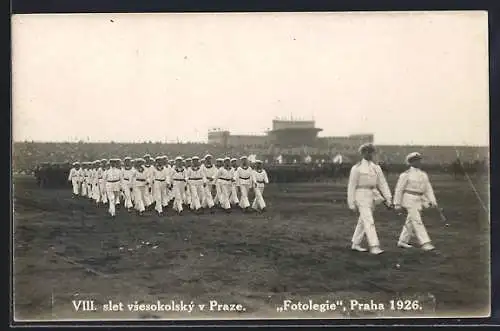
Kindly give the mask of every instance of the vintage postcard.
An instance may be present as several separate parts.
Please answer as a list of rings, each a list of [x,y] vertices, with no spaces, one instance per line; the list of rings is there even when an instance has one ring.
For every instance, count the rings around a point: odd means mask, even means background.
[[[73,321],[151,319],[179,320],[318,319],[485,317],[490,315],[490,285],[488,15],[483,11],[429,12],[278,13],[60,14],[14,15],[12,19],[13,183],[13,305],[15,321]]]

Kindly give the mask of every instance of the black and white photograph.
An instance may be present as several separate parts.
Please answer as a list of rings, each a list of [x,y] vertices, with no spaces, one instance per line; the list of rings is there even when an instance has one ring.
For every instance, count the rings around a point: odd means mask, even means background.
[[[397,11],[387,12],[147,13],[17,14],[12,16],[12,90],[13,316],[15,322],[46,321],[354,319],[393,319],[490,317],[491,310],[488,16],[486,11]]]

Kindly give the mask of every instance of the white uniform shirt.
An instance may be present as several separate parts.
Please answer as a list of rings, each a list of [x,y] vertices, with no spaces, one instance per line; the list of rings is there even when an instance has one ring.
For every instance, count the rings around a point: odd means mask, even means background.
[[[118,190],[120,186],[122,177],[121,174],[121,169],[112,167],[105,172],[104,179],[106,180],[107,184],[112,186],[116,190]]]
[[[179,168],[174,167],[173,171],[172,172],[172,182],[173,184],[181,182],[186,182],[187,178],[187,171],[185,167]]]
[[[392,196],[384,175],[379,165],[375,164],[374,162],[363,159],[351,168],[349,179],[347,197],[347,201],[350,208],[354,208],[355,194],[356,190],[371,190],[375,197],[380,197],[380,193],[381,193],[388,202],[391,202]],[[379,194],[378,190],[380,190]]]
[[[233,183],[233,178],[231,175],[231,169],[227,169],[224,167],[220,167],[222,168],[219,168],[216,174],[216,183],[218,183],[220,185],[228,185]]]
[[[427,173],[418,168],[410,167],[411,168],[401,174],[396,185],[394,197],[394,205],[402,205],[403,196],[407,194],[415,196],[420,196],[426,199],[433,204],[437,204],[433,189],[428,177]]]
[[[122,183],[127,187],[131,187],[132,183],[134,168],[132,167],[128,169],[126,168],[122,168],[121,174],[122,176]]]
[[[147,180],[147,174],[145,170],[141,171],[137,170],[137,168],[134,168],[132,174],[132,186],[135,187],[142,187],[146,186]]]
[[[160,169],[159,169],[156,167],[154,167],[152,171],[152,175],[151,176],[153,184],[155,182],[163,182],[167,183],[169,180],[169,171],[167,168],[163,167]]]
[[[252,174],[253,176],[253,182],[257,184],[255,185],[260,188],[262,188],[267,184],[269,183],[267,172],[263,169],[259,170],[261,171],[255,170],[254,170]]]
[[[106,170],[101,167],[100,166],[98,170],[97,168],[97,179],[100,183],[101,182],[104,180],[104,173]]]
[[[204,177],[206,178],[207,182],[211,184],[215,184],[215,179],[217,172],[218,169],[213,164],[209,167],[205,166],[207,165],[202,165],[201,167]]]
[[[152,183],[153,179],[153,172],[155,167],[152,165],[148,166],[144,165],[144,170],[146,174],[147,179],[147,183],[150,184]]]
[[[204,172],[202,168],[200,167],[196,168],[192,166],[185,171],[187,171],[188,183],[193,184],[198,184],[196,185],[204,184],[206,181],[206,177],[204,176]]]
[[[253,171],[251,167],[242,168],[241,166],[237,168],[236,172],[234,172],[234,178],[236,181],[237,185],[252,185],[252,175]]]

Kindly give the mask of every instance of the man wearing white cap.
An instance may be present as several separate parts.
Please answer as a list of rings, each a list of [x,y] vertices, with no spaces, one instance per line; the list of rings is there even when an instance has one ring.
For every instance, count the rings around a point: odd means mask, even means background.
[[[261,212],[265,211],[266,205],[263,196],[264,189],[265,185],[269,183],[269,178],[268,180],[267,172],[262,167],[262,160],[256,160],[255,165],[256,169],[254,169],[252,174],[255,194],[255,198],[252,205],[252,208]]]
[[[132,179],[134,170],[132,166],[131,157],[124,157],[124,166],[122,169],[122,190],[124,194],[124,204],[125,208],[129,211],[133,208],[132,199],[133,194],[132,193]]]
[[[167,174],[167,176],[169,179],[166,185],[166,193],[167,205],[163,207],[167,207],[168,205],[174,198],[173,190],[170,187],[170,179],[172,175],[173,168],[170,163],[171,163],[166,155],[162,155],[161,157],[163,162],[163,165],[166,170]]]
[[[71,182],[73,190],[72,189],[73,197],[74,197],[78,196],[80,192],[80,180],[81,172],[80,163],[78,162],[74,162],[69,174],[68,179],[69,182]]]
[[[234,205],[238,205],[239,203],[239,201],[237,193],[237,187],[238,187],[235,180],[233,180],[231,188],[230,199],[230,203]],[[229,161],[231,161],[231,178],[234,178],[235,174],[236,171],[238,167],[237,160],[236,158],[233,158]]]
[[[168,171],[164,166],[162,157],[157,157],[155,160],[155,165],[153,169],[152,178],[153,195],[155,202],[155,209],[160,217],[163,213],[163,208],[168,205],[167,194],[167,185],[169,182],[169,175]]]
[[[134,160],[134,168],[132,173],[132,177],[131,184],[133,192],[134,198],[134,206],[138,213],[142,216],[145,210],[145,202],[146,198],[147,182],[148,178],[144,167],[145,159],[139,158]]]
[[[187,169],[187,181],[188,189],[191,193],[191,209],[196,211],[200,211],[201,207],[201,202],[205,200],[204,197],[204,186],[206,186],[206,179],[200,166],[199,157],[195,156],[192,159],[192,166]]]
[[[188,206],[192,209],[191,190],[190,192],[189,186],[187,183],[186,186],[185,190],[183,194],[183,203]],[[186,170],[186,171],[191,168],[192,164],[192,159],[188,157],[189,158],[184,159],[183,165]]]
[[[361,247],[361,242],[365,234],[372,254],[378,254],[382,253],[373,217],[373,210],[376,205],[383,201],[389,208],[392,204],[392,196],[389,187],[380,167],[372,161],[375,148],[372,144],[363,144],[359,150],[362,156],[362,160],[351,168],[347,191],[347,200],[350,210],[359,212],[359,217],[357,225],[352,238],[352,249],[358,251],[367,251]]]
[[[201,167],[202,173],[206,180],[207,184],[205,187],[205,191],[204,198],[202,202],[202,208],[213,208],[214,206],[213,194],[212,191],[215,185],[215,179],[217,168],[213,165],[212,160],[213,157],[209,154],[204,157],[205,163]]]
[[[83,197],[87,197],[88,195],[88,162],[84,162],[82,163],[81,178],[81,196]]]
[[[98,167],[97,176],[99,188],[99,198],[98,203],[102,203],[105,204],[108,202],[106,190],[106,183],[104,179],[105,172],[108,170],[108,160],[104,159],[101,162],[99,169]]]
[[[183,197],[184,199],[183,193],[186,189],[187,176],[187,172],[183,164],[183,160],[180,156],[175,158],[175,166],[172,172],[171,183],[174,193],[175,198],[174,199],[173,209],[177,211],[180,215],[183,210]]]
[[[236,183],[240,188],[240,201],[239,206],[243,211],[247,211],[250,206],[248,195],[250,190],[253,186],[252,175],[253,172],[251,168],[248,163],[248,159],[246,156],[242,156],[240,159],[242,163],[234,173],[234,178]]]
[[[216,179],[215,182],[215,188],[214,205],[220,207],[221,207],[222,202],[221,201],[221,196],[222,194],[220,184]],[[223,167],[224,159],[222,158],[217,158],[215,163],[216,173],[216,177],[219,170],[219,169]]]
[[[422,221],[420,213],[422,209],[432,207],[437,207],[437,203],[432,186],[429,180],[427,173],[421,170],[421,161],[422,157],[420,153],[415,152],[409,154],[406,159],[410,168],[401,174],[396,185],[394,197],[394,205],[396,210],[403,208],[407,210],[407,217],[398,241],[398,246],[404,248],[411,248],[409,241],[414,234],[423,250],[429,251],[434,249],[429,236]]]
[[[216,183],[219,187],[220,192],[219,199],[221,206],[226,212],[230,212],[231,207],[229,199],[230,194],[233,181],[232,173],[232,169],[230,163],[230,158],[226,157],[223,161],[223,166],[218,169],[216,177]]]
[[[99,189],[98,174],[98,170],[100,165],[100,161],[97,161],[97,160],[93,162],[93,166],[91,179],[92,189],[92,198],[96,203],[97,204],[99,200]]]
[[[106,182],[106,188],[109,205],[108,211],[113,218],[116,214],[116,199],[119,199],[120,189],[121,191],[121,178],[122,176],[121,171],[118,167],[118,159],[111,159],[110,161],[111,167],[105,172],[104,179]]]
[[[153,165],[153,161],[150,155],[145,153],[144,158],[145,162],[143,166],[146,173],[147,179],[145,197],[145,207],[148,208],[152,205],[154,201],[152,191],[152,187],[153,181],[152,179],[154,166]]]
[[[120,172],[120,188],[119,192],[115,198],[115,204],[118,205],[120,204],[122,197],[124,197],[124,193],[122,190],[122,175],[123,170],[122,165],[122,160],[118,158],[115,158],[116,167]]]

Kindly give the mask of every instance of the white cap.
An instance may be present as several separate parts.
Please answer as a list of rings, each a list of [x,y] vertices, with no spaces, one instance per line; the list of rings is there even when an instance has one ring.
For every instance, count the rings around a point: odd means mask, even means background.
[[[76,161],[71,164],[73,165],[80,165],[80,162]]]
[[[257,164],[261,164],[264,163],[260,160],[256,160],[255,163]]]
[[[133,161],[136,162],[140,162],[145,163],[145,162],[144,158],[137,158]]]
[[[221,158],[217,158],[216,161],[219,162],[223,162],[223,159]]]
[[[175,159],[175,161],[181,161],[184,159],[180,156],[177,156]]]
[[[229,161],[234,162],[232,161],[237,161],[237,159],[235,158],[233,158]]]
[[[214,157],[210,154],[206,154],[208,155],[205,155],[204,159],[211,158],[212,158]]]
[[[406,156],[406,161],[408,164],[414,160],[419,159],[423,158],[422,157],[420,153],[417,152],[413,152],[411,153]]]
[[[226,161],[230,161],[231,160],[230,157],[226,157],[222,160],[225,162]]]
[[[197,156],[194,156],[190,159],[194,160],[198,160],[201,159]]]
[[[240,160],[248,159],[247,156],[242,156],[241,155]]]
[[[128,156],[123,159],[125,161],[130,160],[128,161],[132,160],[131,157]]]

